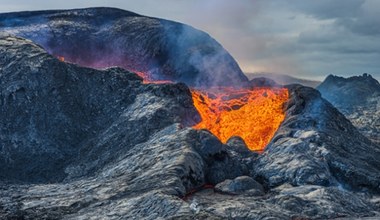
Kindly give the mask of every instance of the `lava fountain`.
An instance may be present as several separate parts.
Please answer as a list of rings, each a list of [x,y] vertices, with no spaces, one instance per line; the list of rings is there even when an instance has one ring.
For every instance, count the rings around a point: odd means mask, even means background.
[[[288,100],[289,96],[287,88],[270,87],[244,88],[222,87],[217,88],[201,89],[192,88],[191,91],[193,102],[201,117],[201,122],[194,126],[195,129],[207,129],[216,136],[225,144],[232,136],[238,136],[242,138],[250,150],[257,151],[263,151],[284,119],[285,115],[283,108],[284,103]],[[157,80],[152,78],[149,74],[143,72],[133,71],[143,79],[143,83],[152,83],[156,84],[169,83],[174,83],[168,80]],[[65,62],[64,57],[58,56],[57,58]]]

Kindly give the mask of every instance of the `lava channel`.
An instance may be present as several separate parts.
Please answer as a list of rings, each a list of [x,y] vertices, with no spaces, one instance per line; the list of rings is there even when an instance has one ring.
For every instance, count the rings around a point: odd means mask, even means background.
[[[200,114],[202,121],[193,128],[200,129],[207,129],[216,136],[224,143],[233,136],[239,136],[243,139],[250,150],[257,151],[263,151],[272,138],[285,117],[283,107],[289,96],[287,88],[263,88],[245,89],[223,88],[215,88],[217,89],[197,90],[192,90],[192,96],[194,104]]]

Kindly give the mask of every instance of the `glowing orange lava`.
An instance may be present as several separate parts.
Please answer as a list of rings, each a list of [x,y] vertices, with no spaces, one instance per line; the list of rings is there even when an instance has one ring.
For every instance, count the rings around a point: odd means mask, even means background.
[[[58,59],[63,62],[65,61],[65,58],[62,56],[57,56]]]
[[[192,96],[194,104],[200,114],[202,121],[193,128],[199,129],[207,129],[220,139],[224,144],[231,136],[240,136],[246,143],[250,150],[261,151],[265,148],[284,119],[285,115],[283,108],[284,103],[288,100],[288,90],[284,88],[265,88],[245,89],[219,88],[217,89],[209,89],[206,91],[192,90]]]
[[[155,80],[147,74],[143,72],[134,71],[136,74],[142,78],[143,78],[143,83],[146,84],[150,83],[154,84],[158,84],[173,83],[173,81],[167,80]]]

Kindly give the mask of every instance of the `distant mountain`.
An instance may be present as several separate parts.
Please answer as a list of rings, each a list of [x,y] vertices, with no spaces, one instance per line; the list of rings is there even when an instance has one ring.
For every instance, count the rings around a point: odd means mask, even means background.
[[[360,76],[355,76],[347,78],[331,75],[330,75],[316,88],[321,92],[322,96],[330,102],[344,114],[362,133],[375,142],[380,144],[380,83],[370,75],[366,73]]]
[[[249,79],[251,79],[263,77],[269,78],[275,81],[280,84],[284,85],[293,84],[300,84],[306,86],[313,87],[311,88],[315,88],[322,82],[318,81],[310,80],[297,78],[289,75],[284,74],[268,73],[245,73]]]
[[[366,106],[369,98],[380,95],[380,86],[379,82],[370,75],[365,73],[361,76],[355,76],[347,78],[331,75],[330,75],[316,88],[321,92],[323,96],[327,99],[333,104],[341,108],[349,108],[355,106]]]

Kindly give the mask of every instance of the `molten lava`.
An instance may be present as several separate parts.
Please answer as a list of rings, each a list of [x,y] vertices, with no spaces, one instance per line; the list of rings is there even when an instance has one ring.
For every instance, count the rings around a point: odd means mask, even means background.
[[[202,121],[193,128],[199,129],[207,129],[220,139],[224,144],[231,136],[240,136],[246,143],[250,150],[262,151],[269,142],[285,117],[283,106],[288,99],[288,90],[284,88],[265,88],[245,89],[219,88],[199,91],[192,89],[192,95],[195,106],[200,114]]]
[[[241,89],[225,88],[216,88],[204,90],[191,89],[194,105],[200,114],[202,121],[193,127],[196,129],[207,129],[220,139],[224,144],[231,136],[240,136],[251,150],[258,151],[263,151],[265,147],[269,142],[285,117],[283,109],[283,105],[288,99],[288,90],[284,88],[267,88]],[[155,80],[150,76],[143,72],[136,72],[139,76],[143,78],[143,83],[153,83],[157,84],[166,83],[172,83],[172,81],[164,80]]]

